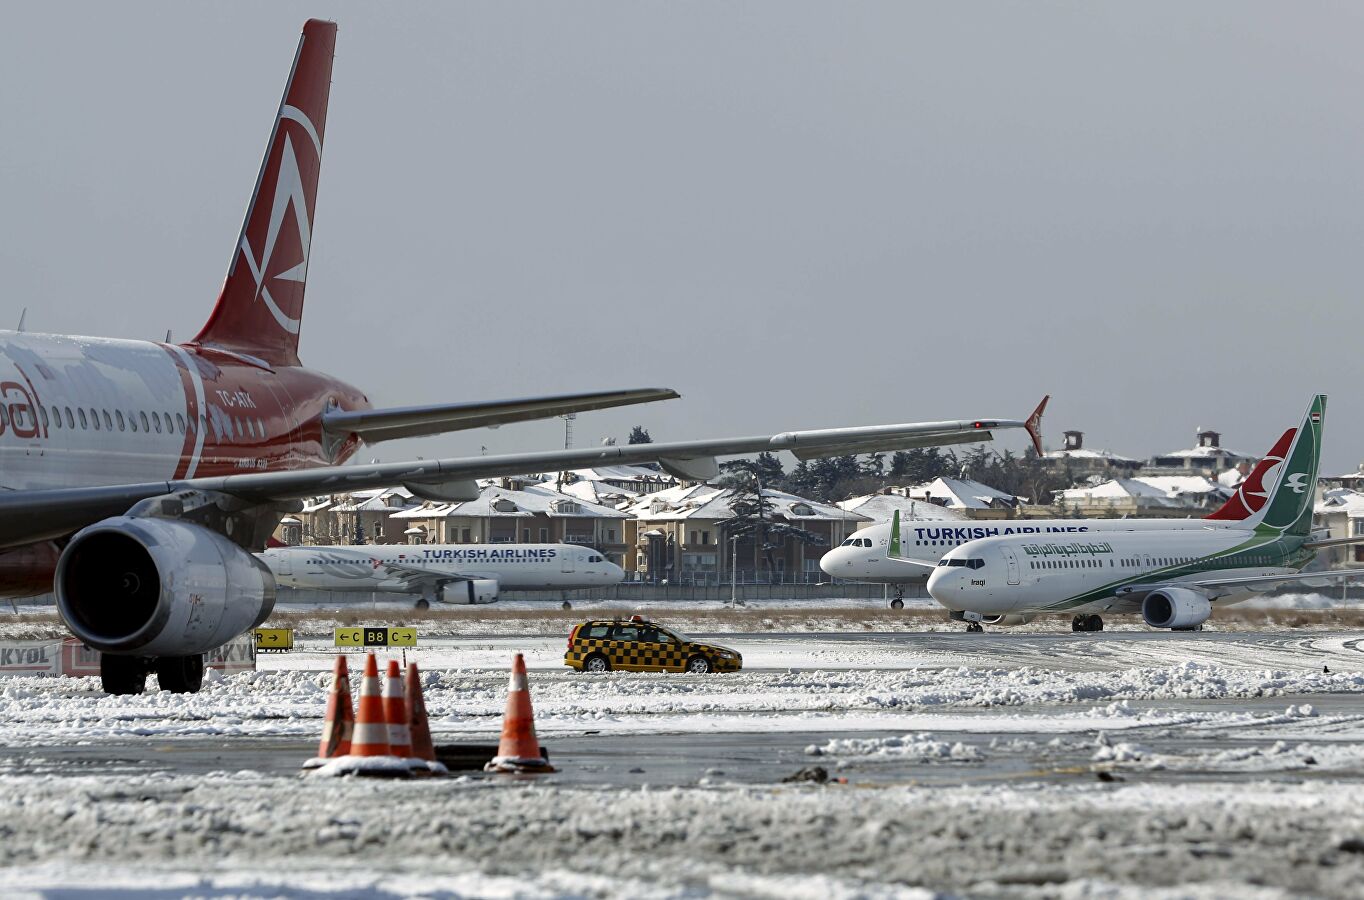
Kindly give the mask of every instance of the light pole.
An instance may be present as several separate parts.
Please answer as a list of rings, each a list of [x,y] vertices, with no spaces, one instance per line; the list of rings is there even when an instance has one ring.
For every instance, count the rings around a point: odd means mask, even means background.
[[[731,556],[731,606],[736,605],[736,585],[737,563],[737,542],[740,536],[736,534],[730,538],[732,547]]]

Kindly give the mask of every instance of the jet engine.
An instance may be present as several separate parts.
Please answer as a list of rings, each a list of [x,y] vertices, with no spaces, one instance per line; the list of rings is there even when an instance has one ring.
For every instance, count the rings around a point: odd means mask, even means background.
[[[439,600],[443,603],[452,604],[486,604],[495,602],[498,598],[499,582],[495,579],[470,579],[461,581],[448,582],[441,587]]]
[[[983,624],[994,626],[1012,627],[1026,624],[1032,621],[1034,616],[1030,615],[1016,614],[1002,614],[994,616],[986,616],[981,619]]]
[[[181,657],[204,653],[261,624],[275,606],[275,581],[269,570],[251,554],[214,530],[176,519],[119,516],[103,520],[77,533],[58,560],[54,589],[59,610],[72,633],[90,647],[107,654],[152,657]]]
[[[1189,629],[1198,627],[1211,616],[1211,604],[1207,597],[1199,592],[1187,588],[1171,587],[1157,590],[1147,594],[1142,603],[1142,614],[1147,624],[1154,628]]]

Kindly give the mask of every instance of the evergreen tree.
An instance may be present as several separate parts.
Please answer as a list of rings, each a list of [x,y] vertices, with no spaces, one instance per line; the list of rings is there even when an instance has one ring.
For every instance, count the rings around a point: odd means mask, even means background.
[[[653,440],[648,430],[640,425],[635,425],[630,432],[628,439],[628,444],[632,445],[653,443]]]
[[[788,539],[797,540],[810,545],[824,545],[826,541],[824,537],[793,524],[773,519],[773,505],[766,493],[768,489],[753,470],[732,469],[716,483],[723,484],[733,492],[729,505],[734,517],[724,521],[721,526],[723,541],[733,537],[748,538],[752,541],[754,573],[758,572],[760,556],[766,564],[767,579],[771,581],[776,571],[774,553]]]

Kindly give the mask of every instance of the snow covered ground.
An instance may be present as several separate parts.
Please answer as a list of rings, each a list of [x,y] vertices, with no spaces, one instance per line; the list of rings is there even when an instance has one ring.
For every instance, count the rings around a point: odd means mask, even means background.
[[[744,653],[746,671],[720,676],[573,673],[562,666],[563,636],[481,635],[425,639],[417,650],[436,742],[494,739],[500,724],[511,652],[528,653],[538,730],[563,773],[529,781],[479,775],[418,783],[319,780],[295,775],[320,733],[333,650],[318,636],[292,654],[264,655],[258,672],[213,678],[198,695],[103,696],[94,679],[0,678],[0,883],[5,897],[281,897],[317,900],[356,897],[928,897],[943,891],[1002,897],[1215,897],[1358,896],[1364,861],[1364,632],[1149,634],[734,634],[714,637]],[[781,779],[802,766],[822,766],[837,784],[785,784]]]

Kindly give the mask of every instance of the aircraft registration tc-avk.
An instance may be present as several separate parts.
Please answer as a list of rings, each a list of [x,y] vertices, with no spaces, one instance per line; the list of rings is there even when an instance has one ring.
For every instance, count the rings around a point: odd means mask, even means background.
[[[590,547],[567,544],[497,544],[329,546],[271,547],[259,555],[280,585],[297,588],[349,592],[383,592],[419,595],[416,606],[424,609],[434,602],[453,604],[495,603],[501,590],[560,591],[617,585],[624,579],[624,570]]]
[[[1360,538],[1316,539],[1311,531],[1326,397],[1315,396],[1300,426],[1285,433],[1223,508],[1194,528],[1112,531],[1084,534],[1010,534],[974,539],[949,550],[933,569],[927,583],[930,596],[978,631],[982,621],[1013,625],[1047,613],[1073,614],[1073,631],[1102,631],[1101,612],[1140,613],[1150,628],[1197,630],[1210,617],[1214,604],[1227,605],[1279,585],[1323,579],[1323,575],[1301,572],[1323,546],[1360,542]]]
[[[704,480],[718,474],[717,456],[786,450],[801,458],[983,441],[1000,428],[1028,428],[1037,444],[1037,414],[1027,420],[975,419],[786,432],[777,435],[344,466],[360,445],[678,397],[674,390],[651,388],[485,402],[374,409],[360,389],[300,364],[298,349],[336,34],[336,24],[312,19],[305,24],[221,292],[206,324],[192,340],[180,344],[5,331],[0,337],[0,592],[11,597],[54,592],[60,614],[73,635],[100,652],[103,686],[112,693],[140,693],[151,670],[165,689],[195,692],[202,681],[203,654],[263,622],[273,608],[276,580],[256,557],[284,514],[297,509],[301,497],[402,484],[418,498],[450,502],[477,497],[477,478],[651,461],[683,479]]]

